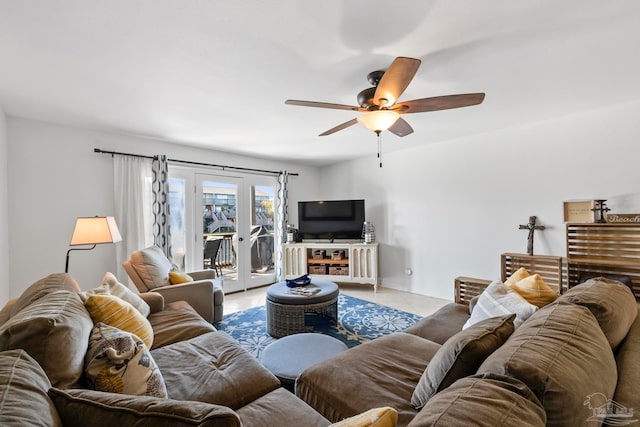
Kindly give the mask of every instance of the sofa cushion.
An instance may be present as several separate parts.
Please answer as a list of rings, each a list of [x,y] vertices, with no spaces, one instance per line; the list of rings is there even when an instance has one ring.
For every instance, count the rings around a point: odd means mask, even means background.
[[[169,272],[172,268],[172,265],[160,248],[156,246],[151,246],[144,249],[132,253],[129,261],[132,267],[140,277],[147,289],[141,289],[140,292],[151,290],[157,287],[166,286],[170,284],[169,277]]]
[[[243,426],[269,426],[326,427],[330,424],[325,418],[304,402],[284,388],[280,387],[260,397],[235,411],[240,418]]]
[[[10,315],[13,316],[26,307],[49,293],[62,290],[76,293],[80,293],[80,288],[77,282],[67,273],[59,273],[49,275],[37,281],[28,287],[18,298],[16,302],[12,305]]]
[[[595,318],[587,308],[562,301],[558,301],[547,306],[535,313],[522,327],[517,329],[505,344],[488,357],[478,370],[479,374],[491,372],[512,376],[525,383],[536,395],[545,408],[548,426],[584,425],[591,412],[584,403],[587,396],[596,393],[602,393],[607,399],[611,399],[617,383],[617,371],[612,351]]]
[[[417,409],[421,409],[433,395],[448,387],[458,379],[475,373],[486,357],[503,344],[514,331],[513,321],[516,314],[505,315],[505,316],[486,319],[477,323],[453,336],[441,347],[430,361],[412,395],[411,404]]]
[[[163,378],[148,350],[144,344],[139,338],[132,334],[98,322],[93,329],[89,342],[89,348],[85,357],[85,370],[86,378],[90,388],[101,391],[133,395],[142,395],[166,398],[167,393]]]
[[[211,332],[191,339],[166,346],[150,351],[163,375],[170,398],[180,400],[194,400],[228,406],[235,410],[279,387],[281,382],[272,374],[230,336],[222,332]]]
[[[460,379],[451,386],[434,396],[409,424],[410,427],[427,426],[433,427],[470,426],[503,427],[512,426],[544,427],[546,422],[546,415],[542,406],[536,397],[528,387],[520,381],[510,376],[489,373],[482,375],[476,375]]]
[[[329,427],[396,427],[398,415],[396,409],[389,407],[381,407],[379,408],[373,408],[360,414],[353,416],[333,424]]]
[[[154,338],[153,335],[153,330],[149,321],[135,308],[127,302],[115,296],[106,294],[93,294],[86,297],[85,305],[94,323],[103,323],[131,333],[142,339],[148,349],[152,347]]]
[[[593,313],[612,348],[616,348],[627,334],[638,313],[635,297],[628,287],[617,281],[598,277],[570,289],[558,299],[586,307]]]
[[[545,283],[539,274],[534,274],[518,281],[510,287],[531,304],[541,308],[557,299],[558,297],[557,293]]]
[[[63,426],[54,405],[47,395],[47,391],[51,386],[48,378],[36,361],[23,350],[8,350],[0,353],[0,424],[4,426]]]
[[[303,371],[296,381],[296,394],[332,422],[337,422],[375,407],[390,406],[398,411],[398,425],[405,425],[415,416],[416,410],[411,405],[411,397],[428,363],[439,349],[440,345],[414,335],[402,332],[397,332],[359,345],[315,365]]]
[[[63,390],[52,388],[48,392],[55,405],[65,426],[78,426],[87,425],[87,420],[91,420],[90,425],[109,427],[113,426],[140,427],[150,426],[159,427],[190,427],[194,426],[209,427],[241,427],[239,417],[230,409],[222,406],[198,402],[187,402],[144,396],[132,396],[88,390]]]
[[[195,310],[191,305],[184,301],[177,301],[166,304],[163,311],[151,314],[148,319],[153,329],[154,335],[152,350],[167,345],[187,340],[207,333],[217,331],[214,326],[203,319]]]
[[[0,327],[0,351],[12,349],[24,349],[36,360],[46,373],[53,386],[61,388],[71,388],[81,386],[86,348],[93,323],[77,293],[61,290],[46,294],[23,309]]]
[[[520,295],[499,281],[494,281],[481,293],[468,321],[464,324],[463,329],[468,327],[484,319],[508,314],[515,313],[514,327],[517,328],[537,310],[537,307],[529,303]]]
[[[136,293],[123,284],[119,282],[115,276],[111,273],[107,271],[100,285],[96,288],[90,291],[79,293],[84,302],[89,295],[102,294],[114,295],[127,302],[137,309],[144,317],[148,317],[151,311],[150,306]]]
[[[13,306],[17,301],[17,298],[13,298],[15,299],[10,299],[2,308],[0,311],[0,326],[10,319],[11,315],[11,310]]]

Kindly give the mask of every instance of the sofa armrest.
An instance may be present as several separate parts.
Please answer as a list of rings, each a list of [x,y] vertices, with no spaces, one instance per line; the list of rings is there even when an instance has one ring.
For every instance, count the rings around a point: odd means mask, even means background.
[[[185,301],[191,305],[207,322],[212,323],[214,319],[214,284],[212,280],[203,280],[173,285],[155,288],[151,292],[157,292],[163,296],[165,303],[180,301]]]
[[[227,407],[219,405],[193,401],[182,401],[144,396],[135,396],[80,389],[70,389],[64,390],[51,388],[48,393],[56,408],[64,425],[85,425],[90,424],[130,426],[146,425],[186,427],[197,425],[214,425],[222,427],[240,427],[242,424],[237,413]]]
[[[200,271],[195,271],[187,273],[190,276],[196,281],[211,279],[215,279],[216,275],[215,270],[198,270]]]
[[[637,411],[640,407],[640,395],[637,391],[637,387],[640,382],[640,303],[638,303],[638,310],[639,312],[626,337],[617,350],[616,361],[618,373],[618,381],[613,399],[617,403],[627,408],[635,408]]]
[[[404,332],[412,334],[442,345],[451,337],[462,330],[462,326],[470,318],[468,307],[462,304],[453,303],[449,303],[438,310],[434,313],[422,319],[405,330]]]
[[[150,308],[150,314],[160,312],[164,310],[164,299],[162,295],[158,293],[151,292],[139,293],[138,296],[148,304]]]

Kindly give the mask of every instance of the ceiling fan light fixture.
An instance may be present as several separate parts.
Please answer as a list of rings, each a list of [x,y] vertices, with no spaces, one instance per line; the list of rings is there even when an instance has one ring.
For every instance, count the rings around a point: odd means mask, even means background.
[[[356,120],[368,129],[374,132],[380,132],[385,131],[396,122],[400,115],[396,111],[388,110],[377,110],[373,111],[369,111],[362,114]]]

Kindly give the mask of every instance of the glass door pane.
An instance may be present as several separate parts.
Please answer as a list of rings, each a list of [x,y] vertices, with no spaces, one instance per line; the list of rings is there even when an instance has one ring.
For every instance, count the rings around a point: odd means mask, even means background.
[[[250,185],[250,252],[251,256],[250,281],[250,286],[257,286],[274,282],[275,276],[275,252],[274,248],[275,240],[274,232],[275,200],[275,187],[272,185]]]

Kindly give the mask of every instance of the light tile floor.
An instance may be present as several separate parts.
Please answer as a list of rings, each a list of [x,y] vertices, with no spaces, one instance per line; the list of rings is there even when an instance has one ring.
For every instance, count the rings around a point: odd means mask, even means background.
[[[422,316],[426,316],[434,312],[451,301],[447,300],[380,287],[374,294],[372,286],[359,284],[339,284],[340,292],[344,294]],[[264,305],[267,286],[234,293],[225,295],[224,306],[224,313],[228,314],[254,307]]]

